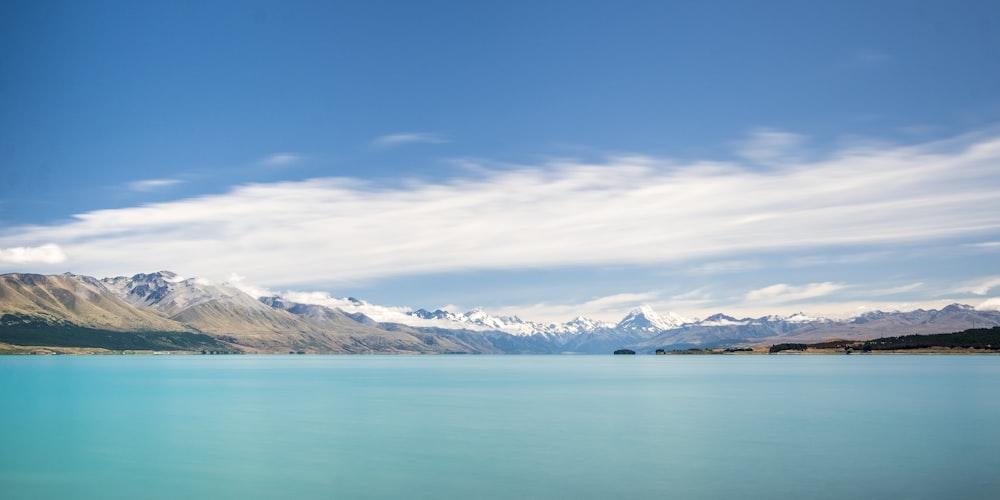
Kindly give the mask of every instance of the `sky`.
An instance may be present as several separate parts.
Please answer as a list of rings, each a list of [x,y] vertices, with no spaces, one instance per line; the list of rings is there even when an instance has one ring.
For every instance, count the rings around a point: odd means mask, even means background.
[[[1000,4],[994,1],[528,2],[6,1],[0,7],[0,272],[73,273],[104,277],[162,270],[281,293],[316,291],[380,304],[461,312],[475,307],[537,321],[565,321],[581,315],[613,322],[640,304],[694,319],[722,311],[739,317],[797,313],[846,317],[872,310],[935,308],[955,302],[1000,310]]]

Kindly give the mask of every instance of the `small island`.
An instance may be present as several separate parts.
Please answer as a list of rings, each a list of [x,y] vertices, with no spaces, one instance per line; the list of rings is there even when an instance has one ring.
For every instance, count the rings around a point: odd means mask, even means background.
[[[635,351],[628,349],[619,349],[614,351],[613,355],[635,355],[636,353]]]

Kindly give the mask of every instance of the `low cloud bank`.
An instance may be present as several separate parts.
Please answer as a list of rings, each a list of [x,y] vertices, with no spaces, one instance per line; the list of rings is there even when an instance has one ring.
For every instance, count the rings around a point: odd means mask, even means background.
[[[699,258],[738,259],[746,252],[829,247],[839,245],[886,245],[961,237],[983,237],[994,242],[1000,226],[1000,198],[995,193],[1000,181],[1000,137],[977,138],[914,146],[836,151],[822,160],[776,164],[765,170],[733,163],[699,162],[684,164],[648,157],[614,158],[602,163],[558,162],[485,171],[440,182],[409,181],[390,187],[347,177],[236,186],[225,194],[80,214],[68,223],[7,229],[0,243],[23,242],[42,246],[6,248],[0,256],[0,263],[61,262],[72,254],[74,271],[101,275],[164,268],[220,279],[235,271],[258,283],[332,283],[381,277],[470,270],[678,262]],[[829,283],[815,289],[763,289],[752,293],[771,299],[833,291]]]
[[[36,247],[24,247],[0,248],[0,264],[26,265],[39,264],[55,264],[67,261],[67,255],[58,245],[52,244],[46,244]]]

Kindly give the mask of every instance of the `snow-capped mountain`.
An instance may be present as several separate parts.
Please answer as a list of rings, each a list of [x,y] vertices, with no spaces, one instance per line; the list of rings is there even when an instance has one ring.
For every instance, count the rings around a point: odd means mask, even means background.
[[[181,323],[199,331],[219,333],[230,332],[254,332],[258,334],[288,331],[316,331],[298,317],[268,306],[237,287],[227,284],[218,285],[201,279],[186,279],[169,270],[146,274],[139,274],[129,277],[104,278],[100,281],[111,291],[127,302],[139,308],[155,311],[170,319]]]
[[[383,328],[382,324],[362,314],[315,304],[298,303],[279,296],[255,297],[252,289],[231,284],[214,284],[204,280],[183,278],[169,271],[99,280],[103,288],[140,310],[153,311],[191,331],[210,334],[245,352],[285,352],[289,350],[311,352],[494,352],[489,345],[471,345],[461,339],[455,340],[428,335],[414,329]],[[352,299],[344,301],[345,305],[366,306],[362,301]]]
[[[280,299],[287,303],[293,298],[328,307],[367,324],[398,324],[418,328],[433,328],[441,330],[464,330],[480,332],[497,332],[519,337],[536,337],[553,344],[558,348],[573,351],[600,352],[612,345],[631,345],[651,340],[696,345],[705,345],[726,341],[736,341],[783,334],[800,327],[826,321],[821,318],[813,318],[800,313],[788,317],[772,316],[739,319],[719,313],[700,320],[687,320],[673,313],[660,314],[647,305],[642,305],[632,310],[617,323],[609,323],[580,316],[566,323],[542,323],[525,320],[517,316],[493,315],[481,307],[462,313],[438,309],[431,311],[424,309],[410,310],[406,308],[374,305],[354,298],[340,299],[324,294],[294,293]],[[301,306],[287,310],[302,311],[307,310]]]
[[[753,322],[753,319],[747,318],[741,320],[721,313],[717,313],[696,322],[696,326],[744,326]]]
[[[196,279],[185,279],[170,272],[164,272],[100,280],[134,306],[153,307],[175,319],[186,319],[190,316],[170,316],[178,310],[189,310],[204,303],[224,298],[226,302],[240,304],[240,309],[268,315],[267,309],[287,312],[311,325],[352,323],[361,326],[384,329],[410,328],[440,335],[457,335],[461,332],[472,332],[501,343],[503,352],[601,352],[624,346],[649,350],[666,347],[705,347],[756,342],[771,338],[800,337],[866,336],[869,331],[890,332],[902,326],[917,328],[960,316],[967,317],[976,310],[968,306],[950,306],[940,311],[870,312],[843,322],[798,313],[787,316],[770,315],[757,318],[738,318],[720,313],[702,319],[688,320],[669,312],[661,314],[646,304],[632,310],[616,324],[579,317],[564,323],[543,323],[525,320],[517,316],[495,315],[482,308],[460,313],[439,309],[433,311],[372,304],[352,297],[336,298],[322,292],[290,292],[273,296],[252,298],[230,285],[215,285]]]
[[[250,309],[258,309],[259,305],[254,297],[249,296],[237,288],[226,285],[215,285],[203,279],[186,279],[170,271],[161,271],[153,273],[136,275],[129,277],[121,276],[99,280],[106,287],[127,302],[136,306],[155,309],[169,316],[176,314],[186,309],[209,302],[222,300],[235,301]]]
[[[654,335],[663,331],[674,329],[683,325],[685,320],[672,313],[668,313],[663,317],[647,305],[643,305],[633,310],[614,327],[621,331],[636,334],[642,336],[649,336]]]
[[[356,298],[335,298],[326,293],[306,292],[271,293],[233,284],[214,284],[200,279],[186,279],[166,270],[154,273],[100,279],[70,274],[51,276],[24,274],[0,274],[0,338],[13,327],[31,339],[48,329],[54,332],[48,342],[64,342],[62,335],[81,327],[119,333],[105,337],[91,336],[94,342],[114,337],[114,345],[172,346],[181,349],[199,346],[243,352],[286,352],[290,350],[313,352],[558,353],[605,353],[624,347],[643,352],[666,349],[823,340],[832,338],[861,339],[917,333],[939,333],[1000,325],[1000,312],[955,304],[940,309],[889,312],[873,311],[845,320],[819,318],[800,313],[787,316],[770,315],[757,318],[738,318],[719,313],[700,320],[686,320],[671,313],[661,314],[644,305],[632,310],[616,324],[579,317],[564,323],[538,323],[515,316],[495,315],[480,307],[464,313],[372,304]],[[147,332],[174,332],[161,339]],[[138,341],[120,334],[134,334],[141,336]]]
[[[758,339],[785,335],[802,328],[821,325],[831,320],[820,318],[812,318],[799,313],[788,316],[771,315],[757,318],[736,318],[719,312],[703,319],[686,323],[676,328],[668,329],[658,332],[640,345],[645,346],[709,347],[750,342]]]
[[[436,322],[434,326],[464,328],[476,330],[495,330],[504,331],[509,330],[513,333],[529,333],[532,328],[518,317],[494,316],[487,313],[481,308],[477,308],[463,314],[459,314],[439,309],[432,311],[420,309],[406,313],[409,317]]]
[[[481,308],[477,308],[462,314],[458,314],[439,309],[432,311],[421,309],[408,313],[411,317],[433,322],[433,326],[444,328],[461,328],[473,330],[488,330],[499,331],[513,335],[522,336],[539,335],[545,337],[553,337],[593,332],[598,330],[612,328],[613,324],[606,323],[581,316],[564,323],[542,323],[522,320],[519,316],[501,316],[491,315]],[[424,326],[418,323],[411,322],[410,326]]]
[[[577,316],[576,318],[566,323],[550,325],[559,333],[577,335],[585,333],[590,333],[598,331],[610,330],[614,328],[614,324],[591,319],[583,316]]]
[[[159,315],[136,308],[107,289],[98,279],[70,274],[56,275],[46,275],[15,273],[0,275],[0,316],[10,314],[34,319],[47,323],[64,323],[86,328],[115,330],[124,329],[135,331],[183,331],[184,327]]]

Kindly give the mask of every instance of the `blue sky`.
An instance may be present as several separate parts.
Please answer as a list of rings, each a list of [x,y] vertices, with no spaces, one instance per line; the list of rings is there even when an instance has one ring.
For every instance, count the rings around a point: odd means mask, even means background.
[[[271,290],[317,290],[392,305],[486,309],[541,320],[566,320],[581,314],[612,320],[640,303],[686,315],[791,313],[849,315],[869,309],[933,307],[956,301],[984,307],[1000,307],[1000,64],[1000,7],[994,2],[495,2],[81,2],[0,3],[0,272],[70,272],[107,276],[166,269],[223,282],[234,278]]]

